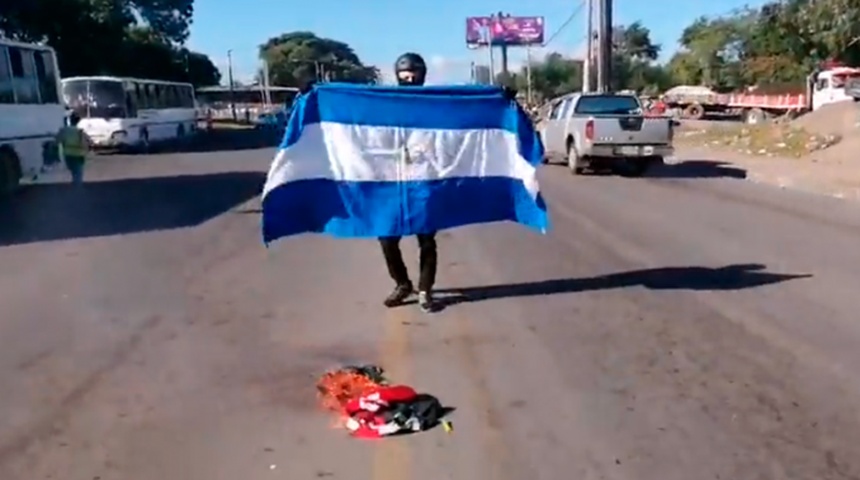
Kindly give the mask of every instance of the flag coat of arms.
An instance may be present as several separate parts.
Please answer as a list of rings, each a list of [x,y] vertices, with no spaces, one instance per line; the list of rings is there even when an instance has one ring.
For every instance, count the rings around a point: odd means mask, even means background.
[[[549,225],[546,206],[540,194],[536,172],[543,159],[543,147],[527,114],[498,87],[474,86],[418,87],[393,87],[346,84],[322,84],[297,99],[280,146],[269,171],[262,198],[263,239],[267,244],[278,238],[305,233],[322,233],[346,238],[418,235],[473,224],[513,221],[545,234]]]

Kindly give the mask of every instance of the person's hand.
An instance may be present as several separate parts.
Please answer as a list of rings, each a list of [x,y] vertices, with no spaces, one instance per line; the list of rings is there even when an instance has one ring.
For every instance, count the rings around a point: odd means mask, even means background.
[[[506,99],[512,101],[516,99],[517,94],[517,90],[511,87],[507,86],[503,86],[502,88],[504,96]]]

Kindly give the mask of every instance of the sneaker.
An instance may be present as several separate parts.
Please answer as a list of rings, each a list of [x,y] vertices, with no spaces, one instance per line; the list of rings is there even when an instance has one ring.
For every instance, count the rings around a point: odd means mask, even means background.
[[[400,284],[402,285],[397,285],[384,301],[384,305],[390,308],[402,305],[405,300],[412,294],[414,290],[412,284]]]
[[[432,296],[432,293],[428,291],[422,291],[418,293],[418,304],[423,313],[430,313],[434,311],[436,306]]]

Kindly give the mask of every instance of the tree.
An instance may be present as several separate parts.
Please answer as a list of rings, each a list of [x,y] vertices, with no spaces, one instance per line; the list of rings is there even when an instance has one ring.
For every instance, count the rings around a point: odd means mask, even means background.
[[[699,18],[685,29],[680,40],[682,48],[670,61],[667,67],[677,83],[706,85],[723,90],[734,90],[754,85],[764,89],[780,85],[791,86],[795,90],[803,88],[807,76],[826,61],[835,60],[851,65],[860,65],[860,0],[781,0],[766,4],[757,9],[745,8],[717,18]]]
[[[624,90],[628,89],[647,94],[654,94],[666,88],[672,81],[663,67],[655,63],[662,49],[661,45],[653,43],[650,34],[650,30],[637,21],[627,26],[616,26],[613,30],[612,90]]]
[[[581,90],[582,80],[582,61],[565,57],[559,53],[554,52],[547,55],[541,61],[532,61],[531,66],[532,92],[535,101],[545,100],[568,93]],[[528,70],[524,65],[518,72],[510,72],[506,75],[501,73],[496,76],[495,81],[497,85],[505,85],[515,88],[524,95],[528,88]]]
[[[186,69],[189,83],[192,83],[195,87],[219,85],[222,77],[220,71],[214,64],[208,56],[204,54],[183,49],[182,51],[186,59]]]
[[[735,91],[754,88],[763,93],[783,93],[803,91],[809,74],[823,67],[829,60],[852,66],[860,66],[860,0],[774,0],[757,8],[743,8],[712,18],[700,17],[685,28],[679,40],[681,47],[665,64],[657,63],[662,46],[653,43],[648,29],[640,22],[615,27],[613,33],[612,90],[631,89],[644,94],[658,93],[676,85],[705,85],[720,91]],[[581,63],[555,53],[532,65],[533,90],[540,97],[554,97],[580,88],[582,68]],[[526,73],[525,69],[497,79],[498,83],[514,85],[523,92],[526,87]]]
[[[0,5],[0,30],[9,37],[27,41],[46,42],[57,50],[61,73],[65,76],[105,74],[191,82],[197,85],[207,85],[219,82],[220,74],[205,55],[189,51],[181,46],[187,37],[193,11],[193,0],[4,0]]]
[[[287,33],[271,38],[260,47],[260,57],[268,63],[271,82],[274,85],[300,87],[311,81],[332,80],[359,83],[378,83],[381,74],[376,67],[364,65],[350,46],[345,43],[331,39],[318,37],[312,32],[300,31]]]

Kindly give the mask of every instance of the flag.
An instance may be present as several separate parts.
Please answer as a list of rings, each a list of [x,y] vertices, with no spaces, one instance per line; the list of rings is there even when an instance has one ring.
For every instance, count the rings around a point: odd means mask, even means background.
[[[547,210],[540,194],[535,172],[543,159],[543,147],[530,120],[516,102],[506,99],[501,88],[481,86],[415,87],[390,87],[332,83],[319,85],[297,99],[281,144],[270,167],[262,198],[263,238],[267,244],[282,237],[306,233],[323,233],[338,237],[406,236],[443,230],[466,225],[504,221],[517,222],[545,234],[548,228]]]

